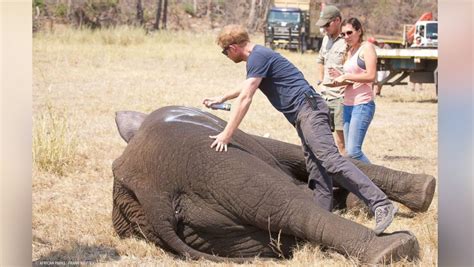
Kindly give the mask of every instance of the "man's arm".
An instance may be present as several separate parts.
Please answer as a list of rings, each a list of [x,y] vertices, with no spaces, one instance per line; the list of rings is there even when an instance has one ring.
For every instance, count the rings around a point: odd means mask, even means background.
[[[319,86],[324,80],[324,69],[325,59],[323,55],[324,54],[323,47],[325,47],[325,45],[327,41],[327,37],[326,35],[323,39],[323,41],[317,57],[316,56],[317,70],[317,85]]]
[[[231,92],[222,96],[215,97],[211,98],[204,98],[202,103],[207,107],[209,108],[212,106],[210,105],[222,103],[228,100],[234,99],[234,98],[238,97],[241,91],[241,89],[240,89],[233,92]]]
[[[227,151],[227,145],[230,141],[233,134],[238,127],[245,116],[250,106],[253,97],[262,79],[263,78],[249,78],[244,81],[242,89],[239,94],[236,103],[230,118],[224,130],[219,134],[215,136],[209,136],[215,139],[213,143],[211,144],[211,148],[216,147],[216,151]]]
[[[317,74],[317,82],[318,84],[316,85],[320,85],[321,82],[324,81],[324,64],[322,63],[318,63],[317,66],[318,67]]]

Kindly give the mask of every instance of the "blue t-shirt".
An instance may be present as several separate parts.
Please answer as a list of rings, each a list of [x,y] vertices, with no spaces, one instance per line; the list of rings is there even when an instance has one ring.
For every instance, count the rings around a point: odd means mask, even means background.
[[[296,119],[299,109],[305,98],[304,92],[315,92],[311,85],[307,82],[302,73],[289,61],[278,53],[268,48],[259,45],[255,45],[248,58],[247,63],[247,78],[263,78],[259,86],[259,88],[267,97],[273,106],[279,111],[283,113],[290,123],[295,124]]]

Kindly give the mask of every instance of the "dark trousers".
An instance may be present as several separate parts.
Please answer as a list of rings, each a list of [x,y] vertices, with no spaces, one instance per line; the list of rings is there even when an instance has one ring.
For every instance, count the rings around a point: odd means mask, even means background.
[[[302,105],[298,114],[295,126],[302,143],[309,178],[308,183],[313,192],[316,203],[328,211],[332,211],[333,199],[333,179],[341,186],[353,193],[366,203],[373,213],[378,206],[386,205],[390,203],[386,195],[363,173],[353,164],[339,153],[334,141],[329,122],[329,110],[324,100],[318,95],[314,93],[312,103],[307,99]]]

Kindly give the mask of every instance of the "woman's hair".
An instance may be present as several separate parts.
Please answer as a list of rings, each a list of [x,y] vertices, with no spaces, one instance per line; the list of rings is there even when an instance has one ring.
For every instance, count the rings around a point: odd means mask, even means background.
[[[363,39],[364,33],[361,22],[356,18],[353,17],[345,20],[341,23],[341,27],[342,27],[348,24],[352,25],[352,27],[356,30],[360,30],[361,32],[359,42],[361,43]]]
[[[358,30],[360,30],[361,33],[360,34],[359,43],[362,43],[363,39],[364,33],[361,22],[356,18],[352,17],[343,21],[341,24],[341,28],[346,25],[349,24],[357,31]],[[348,53],[351,47],[349,46],[347,46],[346,51],[343,58],[343,62],[347,61]]]
[[[250,41],[249,36],[247,31],[243,26],[234,24],[232,24],[224,27],[219,34],[216,41],[218,45],[224,48],[227,47],[232,44],[239,44],[239,45]]]

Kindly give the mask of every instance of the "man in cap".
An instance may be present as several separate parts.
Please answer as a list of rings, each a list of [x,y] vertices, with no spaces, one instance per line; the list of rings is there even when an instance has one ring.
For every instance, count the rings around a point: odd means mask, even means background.
[[[317,76],[319,88],[323,97],[326,101],[330,110],[331,116],[333,116],[332,126],[334,130],[334,138],[339,151],[342,155],[346,155],[343,130],[343,96],[345,86],[333,87],[329,87],[332,81],[329,74],[329,69],[333,68],[343,72],[342,68],[347,45],[343,38],[340,36],[342,19],[340,11],[337,7],[330,5],[326,5],[321,12],[320,17],[316,24],[324,30],[326,34],[323,39],[319,54],[316,60],[318,67]]]

